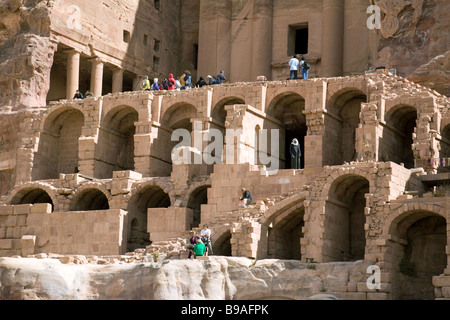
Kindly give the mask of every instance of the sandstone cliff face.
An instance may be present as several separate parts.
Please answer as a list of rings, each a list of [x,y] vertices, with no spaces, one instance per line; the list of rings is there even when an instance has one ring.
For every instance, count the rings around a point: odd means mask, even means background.
[[[380,7],[382,15],[381,28],[378,32],[377,46],[371,49],[377,54],[374,63],[377,66],[395,67],[399,75],[407,77],[414,73],[416,69],[428,63],[433,59],[443,54],[448,51],[449,36],[448,31],[449,24],[448,13],[450,9],[450,4],[448,1],[426,0],[415,0],[411,1],[401,0],[379,0],[374,3]],[[431,84],[431,80],[427,83]]]
[[[209,261],[193,260],[166,260],[161,263],[147,262],[122,264],[116,263],[103,265],[93,264],[62,264],[58,259],[12,258],[0,258],[0,300],[41,300],[45,299],[78,300],[117,300],[142,300],[153,299],[157,300],[254,299],[262,298],[281,299],[307,299],[315,295],[324,293],[348,298],[347,286],[352,283],[356,292],[356,282],[366,282],[366,270],[370,263],[361,261],[355,262],[327,263],[311,265],[297,261],[283,260],[270,260],[254,261],[246,258],[224,257],[214,256]],[[356,299],[366,298],[366,293],[352,292]]]
[[[50,21],[49,17],[52,1],[36,0],[32,1],[18,0],[6,0],[0,8],[0,54],[0,96],[0,107],[4,110],[6,106],[16,110],[45,105],[49,84],[50,71],[53,60],[53,54],[56,49],[55,43],[50,40]]]
[[[416,70],[410,75],[409,74],[408,80],[418,83],[424,86],[429,87],[446,96],[450,96],[450,51],[445,52],[447,53],[438,56],[433,59],[429,62],[423,65]]]

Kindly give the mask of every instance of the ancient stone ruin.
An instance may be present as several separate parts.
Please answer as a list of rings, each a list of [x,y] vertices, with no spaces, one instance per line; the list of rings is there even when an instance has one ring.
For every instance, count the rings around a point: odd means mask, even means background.
[[[0,10],[0,299],[256,299],[257,298],[305,299],[323,293],[340,299],[450,299],[450,103],[447,84],[448,70],[438,67],[448,62],[448,48],[438,40],[417,44],[420,55],[432,57],[424,62],[401,61],[387,68],[366,68],[365,64],[397,60],[404,39],[416,39],[406,28],[406,19],[413,19],[423,38],[431,30],[440,30],[444,22],[436,19],[445,6],[434,1],[415,1],[412,6],[407,0],[399,12],[394,12],[387,1],[379,1],[386,19],[398,19],[400,25],[393,31],[387,27],[367,33],[367,1],[345,1],[346,9],[330,5],[330,1],[307,1],[309,15],[315,13],[319,21],[294,17],[304,4],[295,5],[292,13],[286,9],[288,1],[195,1],[191,8],[184,1],[139,1],[139,6],[120,0],[102,1],[110,5],[80,1],[79,6],[68,4],[76,1],[8,1]],[[170,72],[179,75],[190,68],[194,77],[216,74],[222,68],[229,77],[227,83],[183,90],[143,91],[138,87],[144,77],[164,79]],[[310,46],[305,55],[312,64],[311,78],[289,81],[286,48],[296,53],[306,28]],[[203,223],[212,231],[213,254],[188,261],[187,241],[191,230],[199,232]],[[343,37],[358,29],[368,34],[360,48],[370,49],[372,57],[359,60]],[[300,168],[292,168],[289,150],[292,139],[297,138],[302,150]],[[238,206],[242,186],[250,190],[254,200],[245,209]],[[247,23],[262,27],[273,39],[266,41],[260,34],[250,34]],[[252,55],[238,59],[239,46],[256,48]],[[94,96],[76,100],[72,97],[78,88],[83,93],[89,88]],[[206,48],[216,48],[222,63],[208,56]],[[366,14],[349,22],[350,8]],[[109,18],[96,21],[96,14],[88,8],[100,10]],[[78,276],[61,284],[68,269]],[[204,30],[214,22],[219,26],[213,35]],[[181,270],[190,270],[190,279],[174,281],[183,277]],[[340,40],[328,43],[326,39],[337,32]],[[433,82],[433,74],[447,71],[446,75]],[[161,29],[186,31],[161,34]],[[228,14],[211,16],[211,10]],[[11,270],[23,270],[13,278]],[[325,41],[321,48],[313,39]],[[125,283],[141,289],[133,291]],[[167,286],[167,277],[175,283]]]

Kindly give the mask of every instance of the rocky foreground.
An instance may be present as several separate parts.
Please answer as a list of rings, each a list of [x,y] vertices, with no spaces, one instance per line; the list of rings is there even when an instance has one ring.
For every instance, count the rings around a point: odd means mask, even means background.
[[[228,299],[232,300],[243,299],[309,299],[318,297],[325,298],[350,298],[348,290],[350,284],[363,283],[367,277],[366,271],[370,263],[365,261],[330,263],[307,263],[289,260],[253,260],[245,258],[217,256],[208,257],[203,260],[164,260],[160,262],[153,262],[153,255],[139,261],[124,261],[127,259],[109,259],[80,256],[71,257],[54,255],[43,255],[32,258],[0,258],[0,299],[5,300],[145,300],[153,299],[168,300]],[[362,297],[353,296],[357,299]]]

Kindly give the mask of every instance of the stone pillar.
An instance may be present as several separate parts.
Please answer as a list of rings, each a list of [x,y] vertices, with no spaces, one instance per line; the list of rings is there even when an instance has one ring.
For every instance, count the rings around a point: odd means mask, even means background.
[[[113,70],[112,81],[112,93],[116,93],[124,91],[123,90],[123,78],[124,70],[121,68],[118,67]]]
[[[304,141],[304,160],[305,168],[318,167],[323,166],[323,163],[327,161],[324,158],[324,154],[323,141],[325,134],[325,116],[322,109],[313,110],[303,111],[306,117],[306,120],[308,131]]]
[[[133,85],[133,91],[140,91],[140,81],[142,80],[140,76],[139,75],[135,75],[133,78],[133,82],[132,87]]]
[[[226,0],[218,1],[200,0],[200,22],[199,37],[198,70],[197,74],[202,75],[209,75],[216,76],[220,70],[224,70],[226,78],[231,81],[230,77],[231,61],[231,29],[232,7],[232,1]]]
[[[71,50],[64,51],[67,52],[67,75],[66,96],[67,100],[72,99],[75,93],[79,88],[79,81],[80,59],[80,52],[73,49],[69,49]]]
[[[252,68],[251,81],[256,81],[257,76],[263,75],[269,80],[271,77],[272,49],[272,26],[273,4],[273,0],[254,0],[254,6],[252,44]]]
[[[92,64],[91,79],[91,91],[95,97],[99,97],[102,95],[103,73],[104,64],[103,63],[99,58],[95,58],[91,60]]]
[[[326,77],[341,76],[343,73],[343,50],[344,28],[344,5],[345,1],[327,0],[323,0],[322,21],[322,43],[321,76]]]

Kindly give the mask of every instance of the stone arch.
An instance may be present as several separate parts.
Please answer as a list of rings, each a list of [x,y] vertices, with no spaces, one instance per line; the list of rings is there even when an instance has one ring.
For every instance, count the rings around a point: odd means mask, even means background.
[[[138,120],[139,114],[133,107],[125,105],[121,105],[110,110],[102,119],[99,134],[98,142],[95,151],[95,159],[98,159],[95,163],[95,176],[99,178],[112,178],[112,171],[134,170],[134,136],[136,132],[135,124]]]
[[[305,209],[304,202],[308,196],[308,192],[301,192],[283,200],[268,209],[259,220],[261,224],[261,238],[260,242],[261,246],[258,250],[258,256],[263,258],[294,259],[299,260],[302,258],[301,253],[301,247],[300,242],[303,237],[303,228],[305,223],[304,219]]]
[[[193,125],[191,120],[197,118],[198,113],[197,109],[194,105],[183,102],[179,102],[172,105],[165,110],[161,117],[161,126],[158,130],[158,134],[157,139],[154,140],[151,147],[151,152],[154,157],[159,159],[164,162],[164,165],[170,167],[167,171],[172,171],[172,151],[174,147],[187,146],[192,147],[193,145],[191,134],[193,130]],[[178,130],[181,134],[178,138],[178,140],[172,141],[172,135],[174,130]]]
[[[347,87],[338,91],[331,96],[327,102],[326,107],[327,113],[324,120],[325,124],[325,135],[327,138],[323,150],[327,150],[331,157],[329,165],[340,165],[346,162],[350,162],[356,160],[356,150],[355,146],[356,138],[356,130],[360,122],[361,103],[367,103],[367,96],[365,92],[360,89],[351,87]]]
[[[207,204],[208,198],[207,190],[212,186],[209,184],[203,184],[205,185],[196,186],[195,189],[191,189],[187,197],[187,202],[186,206],[193,210],[193,216],[192,227],[198,227],[201,221],[201,204]]]
[[[397,300],[404,299],[435,299],[432,277],[442,274],[447,265],[447,256],[446,252],[447,238],[447,222],[445,216],[440,212],[430,211],[425,204],[422,209],[402,210],[398,210],[385,226],[385,230],[389,232],[390,239],[387,243],[388,247],[384,258],[392,264],[391,268],[392,276],[391,275],[392,298]]]
[[[192,132],[192,127],[190,119],[197,118],[197,109],[194,104],[183,102],[178,102],[172,105],[171,105],[162,113],[161,120],[161,124],[173,130],[178,129],[185,129]]]
[[[396,164],[404,163],[406,168],[414,168],[414,157],[412,148],[413,140],[413,135],[416,129],[418,114],[417,108],[411,105],[399,104],[401,105],[396,105],[386,110],[385,119],[382,136],[379,143],[379,154],[382,161],[392,161],[398,163]]]
[[[128,234],[127,245],[127,251],[132,251],[138,248],[144,248],[152,243],[150,241],[150,236],[148,232],[147,220],[148,216],[147,211],[150,208],[168,208],[171,204],[171,200],[167,191],[165,188],[154,181],[148,181],[132,189],[132,191],[128,197],[128,205],[127,207],[128,215],[127,236]]]
[[[217,125],[225,127],[224,123],[227,115],[225,108],[226,105],[245,104],[245,100],[244,97],[238,96],[223,96],[225,97],[220,97],[220,98],[214,105],[211,110],[210,116],[213,120],[213,123],[217,124]]]
[[[369,181],[369,188],[372,192],[374,188],[374,182],[372,176],[369,172],[372,167],[368,168],[365,170],[362,168],[344,167],[334,169],[332,172],[326,172],[327,178],[324,184],[317,185],[312,188],[318,192],[321,198],[328,198],[333,183],[348,176],[358,176],[365,179]]]
[[[41,183],[32,182],[30,183],[26,183],[12,190],[12,191],[8,198],[7,202],[12,205],[23,204],[48,203],[50,203],[52,207],[52,212],[59,208],[59,202],[56,196],[55,188],[49,185]]]
[[[60,173],[64,173],[69,174],[78,172],[78,163],[79,159],[78,154],[79,145],[78,140],[82,133],[82,128],[86,119],[84,113],[77,108],[65,106],[53,109],[41,122],[41,129],[38,147],[34,157],[34,161],[32,171],[32,180],[41,180],[58,178]]]
[[[69,197],[70,201],[69,206],[69,211],[84,211],[101,210],[105,210],[109,209],[109,203],[112,199],[110,192],[100,183],[89,182],[82,185],[73,192]]]
[[[278,124],[267,120],[264,121],[264,129],[279,129],[280,163],[280,168],[291,168],[291,162],[285,160],[290,158],[289,150],[291,142],[295,137],[298,140],[301,148],[302,154],[304,154],[304,143],[307,132],[306,118],[303,112],[305,109],[305,98],[297,92],[290,90],[288,90],[278,93],[271,99],[266,108],[266,113],[268,116],[278,120]],[[301,157],[301,168],[304,168],[304,157]]]
[[[214,230],[214,233],[218,235],[219,236],[212,236],[213,255],[228,256],[232,256],[232,247],[231,240],[232,236],[231,231],[229,227],[225,227],[218,230]]]
[[[364,259],[366,241],[364,227],[366,220],[365,213],[366,201],[365,194],[370,193],[370,186],[369,179],[363,176],[355,174],[345,174],[334,179],[329,188],[323,187],[328,190],[325,203],[325,207],[322,256],[324,262],[331,261],[351,261]]]

